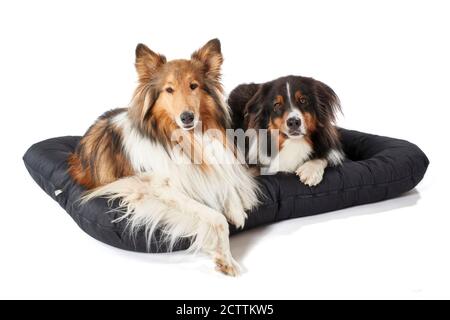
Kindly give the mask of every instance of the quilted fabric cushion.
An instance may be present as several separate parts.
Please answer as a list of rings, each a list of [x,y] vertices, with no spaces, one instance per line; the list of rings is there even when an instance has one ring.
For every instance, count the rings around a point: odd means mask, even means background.
[[[342,166],[335,168],[327,168],[322,182],[316,187],[306,187],[294,174],[280,173],[275,175],[257,177],[263,191],[262,204],[249,215],[244,230],[283,220],[302,217],[393,198],[415,187],[423,178],[429,163],[425,154],[415,145],[407,141],[368,134],[350,130],[340,129],[342,139],[347,159]],[[85,205],[80,205],[78,201],[84,189],[73,182],[67,172],[66,158],[75,148],[81,137],[75,136],[66,136],[43,141],[32,145],[23,157],[26,167],[33,178],[43,190],[63,207],[78,225],[82,229],[88,234],[102,242],[123,249],[144,252],[164,252],[168,250],[163,242],[159,241],[159,235],[157,231],[148,248],[144,233],[139,233],[132,238],[126,230],[126,221],[116,223],[112,222],[120,214],[113,210],[115,203],[109,204],[103,199],[96,199]],[[174,250],[184,250],[189,245],[189,241],[179,241]],[[231,234],[242,231],[238,231],[231,227]]]

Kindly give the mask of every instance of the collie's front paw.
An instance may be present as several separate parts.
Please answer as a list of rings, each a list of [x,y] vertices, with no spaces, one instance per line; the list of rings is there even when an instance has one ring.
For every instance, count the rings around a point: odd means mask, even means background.
[[[233,210],[229,212],[227,212],[226,216],[231,224],[232,224],[238,229],[240,229],[244,227],[246,219],[248,217],[245,211],[241,210]]]
[[[299,177],[302,183],[309,186],[315,186],[321,182],[323,177],[325,167],[327,163],[320,159],[316,159],[307,161],[296,170],[296,173]]]
[[[235,277],[239,275],[240,273],[240,267],[238,263],[231,257],[227,258],[224,258],[223,256],[217,256],[215,260],[216,267],[216,271],[218,271],[226,275]]]

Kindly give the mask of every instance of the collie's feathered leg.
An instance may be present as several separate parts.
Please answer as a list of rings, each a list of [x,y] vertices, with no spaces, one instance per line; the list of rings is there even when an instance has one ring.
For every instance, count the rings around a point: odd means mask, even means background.
[[[124,178],[93,190],[86,194],[81,201],[85,202],[97,197],[104,197],[111,200],[120,198],[120,204],[124,214],[120,219],[126,219],[131,231],[135,232],[141,228],[145,228],[148,241],[150,241],[152,235],[157,228],[161,229],[172,247],[178,239],[188,237],[193,239],[189,250],[194,251],[202,250],[213,254],[218,269],[225,274],[234,276],[239,273],[239,267],[232,257],[229,244],[229,228],[225,216],[219,212],[187,196],[176,187],[172,185],[170,179],[154,173],[141,174],[143,175]]]
[[[243,228],[248,215],[245,211],[240,198],[236,191],[232,190],[229,194],[225,202],[225,209],[224,214],[230,223],[234,225],[238,228]]]

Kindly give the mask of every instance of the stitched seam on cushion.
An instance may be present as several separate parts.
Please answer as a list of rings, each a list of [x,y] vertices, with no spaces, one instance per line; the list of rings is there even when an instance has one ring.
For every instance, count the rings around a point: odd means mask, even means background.
[[[337,193],[344,192],[351,190],[373,187],[377,187],[390,184],[393,183],[401,182],[407,180],[412,179],[413,175],[410,176],[387,182],[379,183],[375,183],[367,184],[355,187],[349,187],[344,189],[340,189],[331,191],[308,195],[296,195],[290,196],[287,198],[305,198],[322,197]]]
[[[114,233],[120,233],[122,234],[127,231],[123,230],[121,231],[123,232],[117,232],[120,231],[118,228],[111,226],[107,226],[99,224],[83,216],[78,216],[80,219],[85,221],[90,224],[95,226],[99,229],[107,230]],[[155,240],[157,241],[152,240],[152,243],[154,243],[158,245],[161,244],[167,243],[168,242],[162,241]],[[125,237],[121,236],[119,238],[120,243],[126,244],[127,243],[123,238]],[[135,241],[135,239],[131,238],[131,240],[135,249],[137,248]],[[149,251],[144,251],[147,252],[151,252]],[[160,252],[164,252],[166,251],[162,251]],[[100,241],[103,242],[105,241]]]
[[[410,179],[415,180],[411,178],[414,176],[412,175],[410,176],[409,176],[387,182],[374,184],[370,184],[362,185],[354,187],[347,187],[349,188],[335,190],[321,193],[306,195],[293,195],[286,197],[283,201],[287,199],[294,198],[307,199],[305,198],[322,197],[327,196],[331,194],[334,194],[351,190],[361,189],[362,188],[377,187],[390,184],[404,181]],[[281,201],[276,201],[279,202]]]

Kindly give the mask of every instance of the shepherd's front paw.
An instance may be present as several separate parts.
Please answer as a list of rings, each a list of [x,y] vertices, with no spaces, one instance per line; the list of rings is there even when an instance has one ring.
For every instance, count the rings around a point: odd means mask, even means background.
[[[325,161],[320,159],[311,160],[307,161],[299,167],[296,171],[296,173],[299,177],[302,183],[309,186],[315,186],[321,182],[323,177],[325,166],[326,168],[326,163],[323,162]]]

